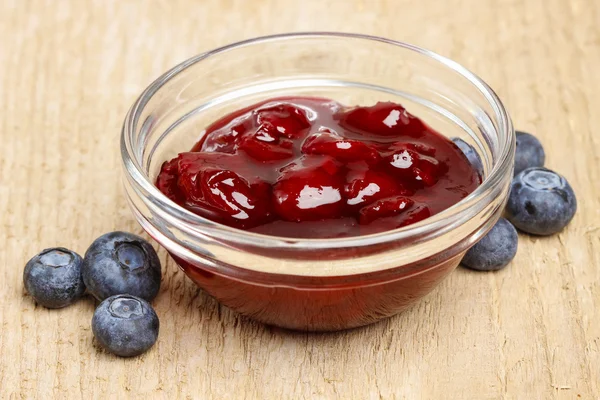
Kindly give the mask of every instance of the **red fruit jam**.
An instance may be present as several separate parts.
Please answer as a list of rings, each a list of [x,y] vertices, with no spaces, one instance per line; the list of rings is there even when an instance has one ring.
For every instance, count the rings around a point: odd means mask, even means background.
[[[376,233],[412,224],[436,214],[463,199],[480,184],[481,178],[454,143],[433,130],[398,104],[384,101],[370,107],[345,107],[334,101],[320,98],[297,97],[268,100],[225,116],[208,127],[204,136],[192,149],[164,163],[157,179],[157,187],[176,203],[197,214],[217,222],[258,233],[288,237],[323,238],[355,236]]]

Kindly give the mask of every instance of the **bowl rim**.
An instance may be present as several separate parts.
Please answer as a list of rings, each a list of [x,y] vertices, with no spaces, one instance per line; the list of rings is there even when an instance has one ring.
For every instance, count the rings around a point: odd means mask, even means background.
[[[516,144],[511,120],[506,109],[497,95],[483,80],[469,70],[453,60],[426,49],[406,43],[376,36],[353,33],[319,31],[317,32],[298,32],[261,36],[233,43],[199,54],[184,61],[164,73],[150,84],[136,100],[126,115],[121,134],[121,153],[123,165],[129,180],[157,207],[166,214],[180,222],[193,226],[195,231],[228,241],[261,247],[325,249],[359,247],[417,237],[422,237],[445,226],[449,217],[465,212],[471,206],[486,200],[486,194],[503,181],[503,177],[512,169],[512,153]],[[373,41],[403,48],[420,54],[436,61],[465,78],[481,93],[492,108],[498,120],[498,131],[502,131],[507,140],[500,143],[501,151],[489,174],[475,190],[459,202],[435,215],[414,224],[392,230],[367,235],[337,238],[299,238],[268,235],[243,230],[218,223],[195,214],[178,205],[162,193],[149,178],[134,153],[134,138],[136,128],[141,112],[154,95],[169,81],[190,67],[212,56],[237,48],[274,41],[307,38],[319,38],[352,39]]]

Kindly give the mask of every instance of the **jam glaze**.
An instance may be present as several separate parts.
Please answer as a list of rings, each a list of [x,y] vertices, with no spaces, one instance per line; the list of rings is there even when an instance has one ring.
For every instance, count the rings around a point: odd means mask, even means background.
[[[226,225],[268,235],[302,238],[324,238],[345,237],[377,233],[416,223],[455,204],[472,192],[481,182],[481,178],[455,144],[406,111],[401,105],[383,101],[371,107],[347,107],[326,98],[287,97],[265,101],[227,115],[210,125],[201,139],[192,149],[163,164],[156,183],[158,188],[173,201],[196,214]]]

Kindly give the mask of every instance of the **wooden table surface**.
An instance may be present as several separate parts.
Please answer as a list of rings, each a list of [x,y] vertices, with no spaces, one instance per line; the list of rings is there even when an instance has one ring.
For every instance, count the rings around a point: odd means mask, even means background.
[[[0,398],[151,398],[258,399],[262,398],[469,399],[600,399],[600,73],[600,3],[596,0],[420,0],[261,1],[5,0],[0,6],[0,350]],[[83,253],[91,241],[104,232],[120,229],[143,233],[127,208],[120,180],[119,133],[125,113],[142,89],[168,68],[199,52],[256,35],[305,30],[338,30],[373,34],[414,43],[446,55],[477,73],[496,90],[509,109],[516,127],[536,133],[547,147],[547,164],[567,176],[579,196],[579,210],[573,223],[562,234],[544,239],[522,236],[516,260],[505,271],[484,274],[459,269],[413,309],[376,325],[337,334],[299,334],[266,327],[239,317],[196,288],[161,250],[163,285],[155,306],[162,322],[158,345],[141,357],[121,360],[100,350],[92,337],[90,322],[95,303],[89,298],[61,311],[39,308],[24,292],[21,273],[26,260],[44,247],[62,245]]]

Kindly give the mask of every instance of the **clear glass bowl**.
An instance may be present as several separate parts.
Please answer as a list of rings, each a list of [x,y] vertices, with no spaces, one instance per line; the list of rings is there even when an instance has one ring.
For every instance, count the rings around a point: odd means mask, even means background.
[[[512,175],[515,140],[509,116],[495,93],[480,79],[455,62],[418,47],[381,38],[352,34],[326,33],[304,33],[264,37],[241,42],[199,55],[173,68],[150,85],[133,105],[124,122],[121,145],[127,196],[135,217],[146,231],[164,246],[191,279],[227,307],[262,322],[291,329],[317,331],[337,330],[365,325],[400,312],[425,295],[458,265],[465,251],[493,226],[503,209]],[[475,147],[483,160],[485,179],[481,186],[458,204],[417,224],[379,234],[339,239],[295,239],[255,234],[218,224],[187,211],[164,196],[153,184],[163,162],[192,147],[202,134],[205,127],[225,114],[265,99],[286,95],[327,97],[348,105],[374,105],[378,100],[399,102],[443,135],[460,137]]]

